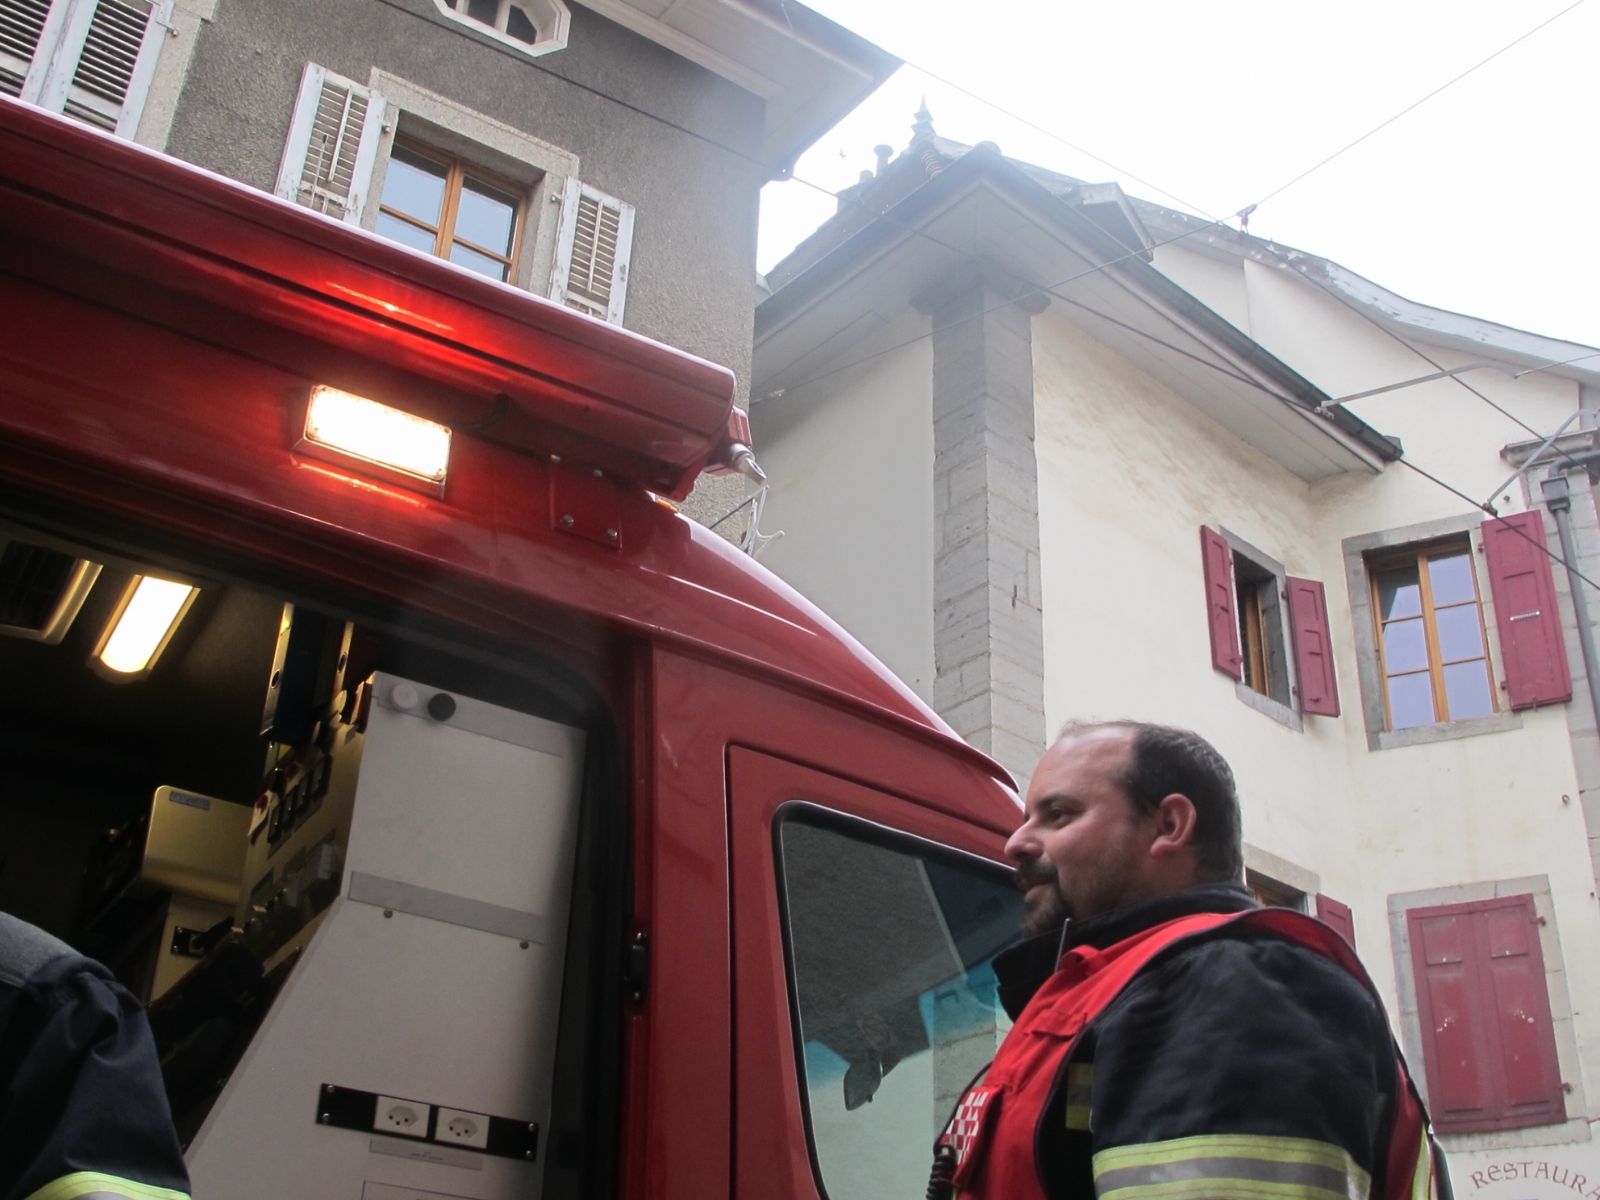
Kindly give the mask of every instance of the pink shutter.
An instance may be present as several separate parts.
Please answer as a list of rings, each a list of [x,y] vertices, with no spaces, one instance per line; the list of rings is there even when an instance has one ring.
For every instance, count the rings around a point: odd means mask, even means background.
[[[1484,1043],[1484,1022],[1478,1008],[1475,942],[1469,904],[1414,910],[1407,913],[1431,1113],[1440,1132],[1456,1132],[1494,1119],[1492,1067]]]
[[[1242,679],[1242,656],[1240,652],[1238,620],[1234,597],[1232,552],[1226,540],[1219,534],[1203,526],[1200,531],[1203,554],[1204,579],[1206,591],[1208,625],[1213,666],[1237,679]]]
[[[1293,577],[1287,577],[1288,606],[1302,711],[1308,714],[1338,716],[1340,712],[1334,668],[1324,586],[1321,582]]]
[[[1482,1132],[1563,1123],[1566,1113],[1533,896],[1521,895],[1407,912],[1431,1110],[1440,1133]]]
[[[1561,1085],[1546,978],[1538,936],[1538,920],[1532,895],[1520,895],[1483,903],[1478,933],[1485,958],[1484,1001],[1498,1033],[1504,1088],[1503,1103],[1506,1116],[1517,1125],[1553,1123],[1565,1120],[1564,1094]]]
[[[1484,522],[1481,527],[1501,646],[1505,681],[1512,710],[1571,700],[1572,684],[1549,556],[1543,551],[1546,544],[1541,513],[1532,511]]]
[[[1355,947],[1355,934],[1352,911],[1349,907],[1320,893],[1315,896],[1315,913],[1316,917],[1339,933],[1354,950]]]

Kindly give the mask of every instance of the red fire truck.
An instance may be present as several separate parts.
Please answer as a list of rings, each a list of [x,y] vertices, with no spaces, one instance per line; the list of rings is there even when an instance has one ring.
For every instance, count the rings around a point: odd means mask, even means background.
[[[1017,936],[1018,900],[1000,851],[1019,814],[1010,781],[825,616],[737,549],[674,511],[700,472],[745,464],[729,371],[59,117],[0,98],[0,781],[0,906],[106,962],[147,1005],[199,1198],[879,1197],[920,1195],[936,1128],[1005,1030],[988,961]]]

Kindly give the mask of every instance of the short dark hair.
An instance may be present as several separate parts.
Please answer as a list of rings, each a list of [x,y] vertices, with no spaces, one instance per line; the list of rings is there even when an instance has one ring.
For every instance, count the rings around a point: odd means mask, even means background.
[[[1130,720],[1067,722],[1056,740],[1106,729],[1125,729],[1132,733],[1129,759],[1120,783],[1136,814],[1151,814],[1165,797],[1174,793],[1186,796],[1196,808],[1197,822],[1194,843],[1206,881],[1237,881],[1243,879],[1242,822],[1234,774],[1225,759],[1205,738],[1187,729]]]

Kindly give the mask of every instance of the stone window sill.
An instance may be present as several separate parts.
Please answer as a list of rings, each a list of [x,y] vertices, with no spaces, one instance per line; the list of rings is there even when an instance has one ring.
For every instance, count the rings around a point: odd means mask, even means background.
[[[1369,732],[1369,750],[1388,750],[1519,729],[1523,726],[1520,713],[1504,712],[1483,717],[1411,727],[1406,729]]]
[[[1259,712],[1285,726],[1298,732],[1303,732],[1303,721],[1299,713],[1275,700],[1256,691],[1242,682],[1235,681],[1235,694],[1240,701]]]

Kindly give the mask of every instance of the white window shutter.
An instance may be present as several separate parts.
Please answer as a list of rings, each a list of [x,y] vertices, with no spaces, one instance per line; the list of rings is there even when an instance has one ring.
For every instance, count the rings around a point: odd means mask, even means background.
[[[156,62],[170,25],[174,0],[57,0],[50,15],[55,18],[58,10],[65,10],[37,98],[41,106],[70,115],[128,138],[134,137],[154,73]],[[0,0],[20,10],[28,0]],[[35,60],[44,54],[43,36]]]
[[[567,178],[564,194],[549,296],[555,301],[615,324],[622,324],[633,233],[634,207],[573,178]]]
[[[0,0],[0,93],[17,97],[31,103],[38,103],[54,48],[59,42],[72,0]]]
[[[313,63],[306,64],[275,189],[278,196],[351,224],[359,224],[371,181],[386,110],[386,99],[379,93]]]

